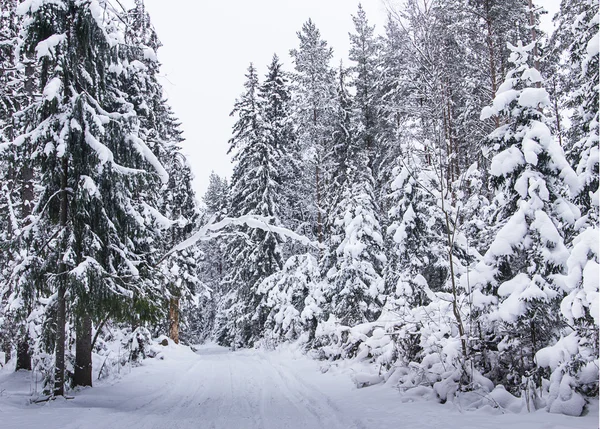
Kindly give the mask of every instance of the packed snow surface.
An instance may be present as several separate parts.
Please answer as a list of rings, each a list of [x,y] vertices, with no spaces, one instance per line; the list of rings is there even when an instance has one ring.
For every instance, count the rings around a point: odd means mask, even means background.
[[[486,429],[493,428],[530,429],[587,429],[597,427],[598,419],[597,403],[593,404],[589,414],[578,418],[552,414],[542,411],[514,414],[507,410],[503,414],[497,409],[485,408],[478,411],[464,411],[454,404],[440,404],[403,395],[388,385],[377,385],[358,389],[351,376],[353,371],[310,360],[294,351],[265,352],[254,350],[231,351],[217,346],[202,346],[196,353],[186,347],[169,345],[155,358],[109,382],[98,382],[96,387],[84,389],[74,394],[74,399],[61,399],[39,404],[30,404],[30,389],[35,388],[30,371],[14,373],[7,367],[0,371],[0,419],[2,428],[87,429],[151,429],[156,428],[193,429],[354,429],[405,428],[409,429],[436,428]],[[320,368],[328,368],[324,374]]]

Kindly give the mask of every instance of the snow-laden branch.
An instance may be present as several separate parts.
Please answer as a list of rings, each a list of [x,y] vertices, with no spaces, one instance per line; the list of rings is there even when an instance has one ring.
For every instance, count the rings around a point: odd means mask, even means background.
[[[251,228],[260,229],[264,231],[276,233],[283,237],[286,237],[317,249],[323,248],[322,244],[311,240],[305,236],[296,233],[286,228],[269,224],[269,218],[261,216],[251,215],[247,215],[234,218],[227,217],[215,223],[216,216],[214,216],[194,234],[189,238],[175,246],[160,259],[159,263],[175,252],[180,251],[192,246],[198,242],[212,239],[219,236],[211,233],[217,232],[229,226],[233,225],[240,226],[245,225]]]

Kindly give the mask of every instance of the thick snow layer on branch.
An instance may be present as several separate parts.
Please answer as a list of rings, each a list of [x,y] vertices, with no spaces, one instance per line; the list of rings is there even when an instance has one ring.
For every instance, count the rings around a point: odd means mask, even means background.
[[[563,243],[563,239],[549,216],[542,210],[535,210],[535,218],[530,228],[537,230],[545,245],[543,251],[545,259],[557,266],[564,264],[564,262],[569,256],[569,252]]]
[[[501,284],[498,290],[498,294],[507,298],[499,305],[498,314],[501,320],[511,323],[516,321],[518,317],[525,313],[526,305],[520,295],[530,286],[531,280],[528,275],[524,273],[521,273],[510,280]]]
[[[112,162],[114,158],[113,154],[108,147],[107,147],[98,140],[86,129],[85,136],[85,140],[88,145],[95,151],[101,164],[105,164],[107,162]]]
[[[532,83],[539,83],[543,82],[543,79],[540,72],[537,69],[533,68],[529,68],[522,72],[521,79],[525,80],[529,80]]]
[[[269,218],[259,216],[247,215],[236,218],[225,218],[218,222],[214,223],[212,219],[189,238],[171,249],[165,256],[165,257],[177,251],[180,251],[192,246],[199,241],[205,241],[215,237],[211,232],[217,232],[231,225],[238,225],[236,226],[246,225],[251,228],[256,228],[264,231],[276,233],[283,237],[287,237],[308,246],[316,248],[320,248],[324,245],[313,241],[286,228],[276,226],[269,224]]]
[[[523,238],[527,235],[527,224],[523,210],[519,209],[509,220],[499,232],[490,247],[488,253],[497,257],[500,256],[510,255],[514,253],[514,247],[523,242]]]
[[[143,50],[143,53],[144,59],[154,61],[154,62],[158,61],[158,58],[155,50],[151,48],[147,47],[146,46]]]
[[[67,9],[64,0],[26,0],[18,5],[16,11],[18,15],[23,15],[29,12],[34,13],[38,11],[40,7],[44,5],[49,4],[55,5],[63,9]]]
[[[114,162],[114,156],[111,150],[94,137],[87,129],[85,132],[85,140],[88,145],[95,151],[100,161],[101,165],[110,162],[115,170],[116,171],[122,174],[136,174],[145,173],[145,171],[122,166]]]
[[[600,267],[599,262],[600,244],[599,229],[590,227],[578,235],[575,239],[571,254],[567,261],[568,273],[564,278],[564,287],[568,293],[561,303],[561,311],[565,318],[571,323],[578,319],[585,317],[586,307],[592,316],[596,325],[600,324],[599,288],[600,282]]]
[[[55,34],[38,43],[35,49],[36,51],[36,55],[38,62],[42,58],[46,56],[50,56],[54,54],[55,49],[57,45],[66,40],[66,34]]]
[[[518,167],[525,164],[525,159],[522,152],[515,146],[510,146],[510,147],[494,156],[492,160],[490,171],[493,176],[505,176],[513,172]]]
[[[586,48],[586,52],[588,56],[588,62],[592,58],[600,53],[600,34],[598,31],[589,41]]]
[[[160,177],[163,184],[167,184],[169,180],[169,175],[161,163],[148,147],[144,141],[138,137],[134,135],[128,136],[128,141],[132,142],[135,148],[139,154],[143,156],[146,161],[156,170]]]
[[[43,90],[43,100],[50,101],[59,97],[62,86],[62,82],[60,78],[55,77],[49,81],[46,85]]]
[[[144,210],[150,214],[155,220],[158,224],[161,229],[168,229],[177,222],[170,219],[163,215],[160,211],[144,202],[143,204]]]
[[[550,101],[549,96],[545,89],[541,88],[524,88],[519,97],[518,102],[520,106],[532,108],[537,108],[544,107],[550,105]]]
[[[519,91],[514,89],[505,89],[503,88],[508,82],[512,84],[512,81],[506,81],[500,88],[496,94],[492,106],[487,106],[483,108],[480,118],[481,120],[485,120],[497,115],[506,109],[519,95]]]
[[[100,196],[98,189],[96,184],[92,178],[86,175],[82,175],[81,178],[81,184],[82,188],[86,191],[88,195],[92,197],[96,196]]]

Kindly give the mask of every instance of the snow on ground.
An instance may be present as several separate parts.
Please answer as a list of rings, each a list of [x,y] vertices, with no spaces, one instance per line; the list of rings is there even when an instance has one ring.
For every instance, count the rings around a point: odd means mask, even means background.
[[[388,386],[380,385],[357,389],[347,371],[333,368],[324,374],[320,370],[324,365],[292,351],[267,352],[255,350],[231,351],[214,345],[202,346],[196,353],[186,347],[170,345],[162,352],[163,359],[149,359],[120,378],[109,382],[98,382],[96,387],[81,390],[70,400],[61,399],[41,404],[30,404],[31,372],[11,373],[7,367],[0,371],[0,427],[14,429],[29,428],[60,429],[154,429],[231,429],[314,429],[445,428],[477,429],[500,428],[523,429],[589,429],[598,427],[598,406],[596,400],[588,416],[576,418],[539,411],[528,414],[498,414],[498,409],[462,412],[453,404],[441,405],[430,401],[404,402],[401,394]]]

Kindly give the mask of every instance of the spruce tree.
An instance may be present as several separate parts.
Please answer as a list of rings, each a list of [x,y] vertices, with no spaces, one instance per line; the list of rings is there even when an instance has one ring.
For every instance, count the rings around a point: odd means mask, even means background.
[[[534,43],[524,46],[519,42],[517,46],[510,46],[513,66],[497,93],[493,104],[482,111],[482,120],[498,115],[506,115],[507,124],[496,129],[488,138],[488,144],[494,154],[490,168],[491,183],[495,190],[494,204],[497,208],[491,219],[495,228],[494,238],[478,271],[481,276],[477,283],[480,290],[492,298],[481,300],[481,304],[489,305],[490,320],[498,320],[499,324],[488,324],[486,335],[503,344],[497,357],[497,363],[490,377],[496,382],[502,382],[510,391],[528,390],[528,382],[539,383],[539,379],[534,377],[536,352],[554,341],[564,324],[557,312],[562,293],[556,282],[556,275],[564,272],[568,252],[564,242],[564,231],[569,229],[578,215],[577,211],[565,198],[565,185],[561,176],[568,174],[570,169],[562,150],[552,136],[542,109],[549,104],[548,94],[541,86],[543,80],[539,71],[528,64]]]
[[[305,186],[302,175],[301,149],[294,128],[292,117],[292,97],[290,85],[290,76],[283,68],[278,56],[274,55],[266,73],[264,81],[259,89],[259,96],[263,109],[263,115],[266,137],[279,152],[279,170],[280,184],[278,193],[280,197],[278,203],[280,220],[286,227],[304,233],[306,229],[306,220],[303,191]],[[283,249],[285,254],[299,253],[300,249],[296,243],[287,242]]]
[[[238,117],[233,129],[229,152],[233,152],[235,165],[230,186],[230,203],[228,215],[234,217],[249,215],[256,215],[268,218],[273,225],[279,225],[279,208],[277,204],[280,191],[281,149],[274,138],[276,134],[268,133],[264,117],[264,103],[259,96],[260,86],[256,70],[251,63],[246,76],[245,91],[235,104],[232,114]],[[226,310],[226,342],[232,341],[237,345],[251,345],[258,339],[266,318],[264,314],[255,315],[255,311],[262,297],[256,290],[262,280],[282,268],[281,239],[278,234],[257,229],[244,227],[227,245],[228,265],[229,270],[225,282],[234,305]]]
[[[156,270],[148,256],[155,252],[157,243],[148,238],[156,234],[143,213],[159,209],[155,190],[168,183],[168,174],[139,135],[139,119],[127,97],[120,73],[130,66],[117,52],[120,19],[110,12],[102,18],[95,2],[65,1],[37,4],[24,3],[20,10],[28,19],[24,30],[23,55],[37,58],[42,96],[21,135],[12,144],[32,147],[40,166],[40,204],[36,206],[36,228],[53,233],[48,244],[49,252],[39,270],[56,293],[54,316],[55,359],[54,395],[64,395],[66,322],[68,317],[73,318],[77,336],[77,353],[75,365],[75,384],[91,384],[91,334],[93,321],[110,315],[113,319],[130,320],[133,312],[134,318],[151,319],[158,312],[155,304],[163,293],[162,286],[155,281]]]
[[[336,117],[333,145],[338,158],[332,179],[335,184],[331,199],[333,203],[328,224],[329,249],[324,256],[323,266],[324,274],[330,285],[323,293],[328,301],[330,313],[340,320],[343,325],[350,326],[374,320],[378,317],[382,303],[383,282],[381,276],[382,267],[385,261],[382,251],[383,241],[373,189],[374,182],[369,165],[369,147],[359,135],[357,128],[352,122],[352,104],[345,86],[345,71],[340,66],[338,94],[338,109]]]
[[[582,414],[586,401],[580,394],[589,396],[598,393],[598,379],[587,374],[595,374],[598,363],[598,314],[599,298],[598,271],[600,262],[598,220],[599,207],[598,172],[598,127],[598,27],[599,23],[598,4],[594,2],[579,2],[563,1],[557,18],[558,28],[553,37],[559,58],[565,58],[565,63],[558,64],[560,70],[565,70],[562,83],[556,96],[563,96],[561,106],[571,108],[571,125],[563,133],[567,154],[577,173],[577,179],[571,182],[571,198],[581,211],[581,218],[576,222],[564,277],[559,275],[557,282],[566,293],[560,304],[560,311],[569,328],[564,331],[558,342],[538,352],[536,358],[538,366],[551,369],[547,411],[578,415]]]
[[[8,143],[15,138],[15,131],[19,124],[20,117],[16,113],[30,105],[33,95],[33,79],[31,67],[20,68],[18,60],[19,29],[21,20],[17,13],[17,1],[8,1],[0,5],[0,174],[0,209],[3,215],[0,219],[0,292],[0,314],[4,315],[4,334],[0,335],[0,342],[8,360],[14,347],[17,352],[16,370],[23,369],[31,369],[30,338],[25,320],[31,310],[35,294],[33,278],[27,279],[20,274],[33,264],[29,247],[34,243],[26,231],[26,227],[31,221],[30,215],[34,204],[33,183],[33,171],[31,167],[30,154],[25,148],[8,147]]]
[[[352,85],[355,89],[354,106],[357,138],[361,140],[368,157],[369,167],[373,169],[373,161],[375,154],[379,148],[378,139],[378,128],[376,112],[380,109],[380,103],[378,90],[380,73],[379,66],[380,45],[374,34],[374,26],[370,26],[362,6],[359,4],[356,16],[352,17],[354,24],[355,33],[350,33],[350,47],[349,58],[353,65],[350,69],[352,76]]]
[[[324,239],[323,225],[327,203],[325,197],[330,177],[330,163],[327,158],[331,151],[330,143],[332,130],[332,116],[335,110],[334,102],[336,95],[335,74],[329,64],[334,52],[321,37],[320,33],[313,21],[309,19],[297,34],[299,41],[299,48],[290,51],[295,70],[293,77],[294,84],[293,89],[294,122],[303,156],[307,160],[303,174],[303,180],[312,185],[305,189],[303,200],[309,207],[310,216],[307,220],[312,223],[314,235],[321,243]]]
[[[193,178],[190,166],[181,152],[182,137],[178,122],[163,95],[163,90],[158,80],[160,63],[157,58],[157,51],[161,45],[142,0],[136,0],[134,8],[127,13],[129,24],[126,32],[127,48],[120,50],[126,67],[121,73],[122,85],[133,105],[139,121],[139,137],[145,142],[158,162],[162,164],[169,180],[165,187],[147,190],[146,198],[150,198],[158,204],[159,211],[145,210],[144,216],[161,245],[160,249],[163,254],[182,241],[190,234],[199,215],[192,185]],[[193,301],[192,296],[203,288],[198,278],[198,247],[193,247],[172,255],[162,263],[160,281],[164,282],[167,286],[169,296],[164,306],[168,308],[169,330],[171,338],[178,342],[180,305],[189,307]]]
[[[600,78],[599,71],[599,58],[597,42],[598,32],[598,4],[593,1],[575,2],[563,1],[559,18],[558,36],[566,40],[567,73],[564,79],[569,83],[564,89],[565,107],[572,109],[571,124],[567,134],[567,153],[581,181],[575,192],[574,201],[589,218],[589,223],[597,225],[598,221],[599,181],[599,106],[598,83]]]

